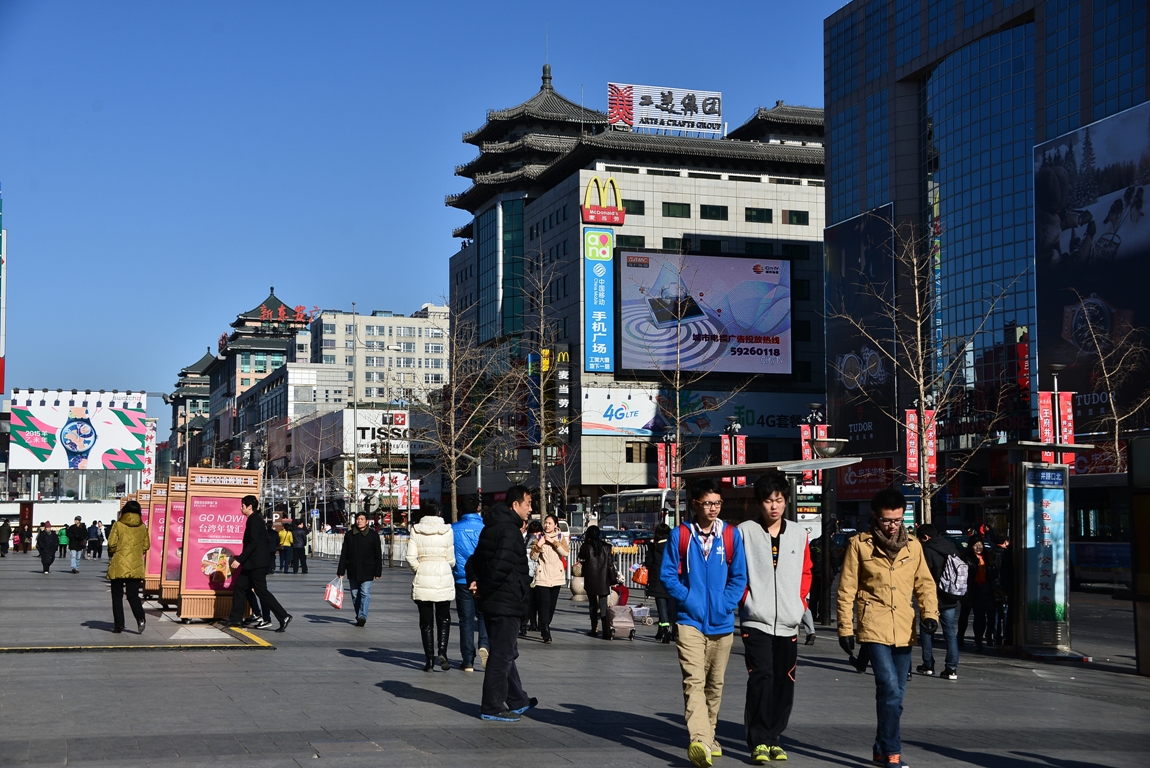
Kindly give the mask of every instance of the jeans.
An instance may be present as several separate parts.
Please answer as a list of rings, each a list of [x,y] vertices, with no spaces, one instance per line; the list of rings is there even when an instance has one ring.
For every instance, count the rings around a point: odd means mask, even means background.
[[[74,570],[78,570],[83,556],[83,550],[69,549],[70,559],[70,567]]]
[[[281,547],[279,551],[279,571],[286,574],[291,563],[292,557],[292,547]]]
[[[356,616],[367,618],[371,597],[371,590],[373,579],[369,579],[361,582],[353,579],[349,575],[348,580]]]
[[[748,747],[752,750],[759,745],[780,746],[780,736],[787,726],[793,705],[798,642],[796,636],[786,637],[774,636],[752,628],[744,628],[741,633],[745,651],[745,660],[749,676],[745,700],[744,723]]]
[[[140,591],[143,585],[143,579],[112,579],[111,588],[114,628],[123,629],[125,625],[125,620],[123,608],[123,598],[126,597],[136,622],[139,623],[145,620],[145,615],[141,600]]]
[[[958,605],[947,608],[939,608],[939,623],[944,637],[946,648],[945,669],[957,670],[959,658],[959,651],[956,622],[957,623]],[[934,670],[933,644],[934,636],[925,632],[920,625],[920,634],[923,664]]]
[[[881,755],[901,754],[900,722],[907,679],[911,664],[911,646],[899,647],[865,642],[862,647],[868,651],[876,682],[876,699],[877,725],[874,751]]]
[[[485,671],[482,689],[481,713],[494,715],[506,710],[521,709],[529,704],[529,698],[522,686],[515,662],[518,657],[517,642],[521,619],[517,617],[485,616],[484,620],[491,643],[489,656]]]
[[[475,599],[465,584],[456,583],[456,601],[460,633],[460,649],[463,667],[473,666],[476,653],[476,648],[474,635],[477,627],[479,635],[479,647],[490,649],[486,625],[481,614],[477,613]]]

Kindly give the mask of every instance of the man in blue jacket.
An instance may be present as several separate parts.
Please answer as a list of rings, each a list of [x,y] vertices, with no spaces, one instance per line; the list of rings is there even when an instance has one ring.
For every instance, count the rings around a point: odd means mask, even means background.
[[[666,545],[660,574],[667,591],[678,603],[677,623],[679,632],[677,646],[683,681],[686,723],[690,739],[688,758],[699,768],[712,766],[712,757],[723,754],[715,738],[726,669],[732,645],[735,613],[747,587],[746,563],[742,538],[738,530],[718,519],[722,504],[718,483],[713,478],[692,483],[690,492],[692,520],[673,529]]]
[[[457,522],[452,525],[456,560],[453,568],[460,632],[461,669],[465,672],[474,672],[474,659],[476,655],[474,636],[477,626],[479,635],[479,646],[478,653],[485,667],[489,650],[489,642],[482,615],[477,612],[474,595],[469,591],[465,570],[467,561],[474,552],[484,525],[481,515],[473,511],[469,511]]]

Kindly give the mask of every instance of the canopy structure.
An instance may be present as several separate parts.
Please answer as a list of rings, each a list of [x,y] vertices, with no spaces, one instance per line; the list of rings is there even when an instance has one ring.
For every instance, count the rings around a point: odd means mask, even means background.
[[[748,464],[711,466],[685,470],[675,475],[686,480],[709,478],[758,475],[771,470],[778,470],[788,474],[801,474],[805,472],[824,471],[855,464],[863,460],[859,457],[836,457],[805,460],[796,460],[777,462],[763,462]]]

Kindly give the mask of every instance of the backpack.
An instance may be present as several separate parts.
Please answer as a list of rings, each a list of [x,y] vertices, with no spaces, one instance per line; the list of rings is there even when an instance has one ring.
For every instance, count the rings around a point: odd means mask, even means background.
[[[957,598],[966,595],[969,572],[968,564],[957,554],[949,554],[945,562],[938,583],[938,589],[948,596]]]
[[[692,536],[690,527],[684,523],[679,526],[680,537],[679,544],[679,574],[681,575],[683,571],[683,563],[686,558]],[[733,561],[734,535],[733,537],[734,529],[730,524],[725,523],[722,532],[727,567],[730,569]]]

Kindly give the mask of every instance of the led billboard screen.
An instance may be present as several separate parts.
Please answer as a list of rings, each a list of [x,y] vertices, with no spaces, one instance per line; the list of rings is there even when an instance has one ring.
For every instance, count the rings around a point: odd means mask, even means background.
[[[621,252],[619,270],[621,368],[635,370],[683,370],[710,373],[791,374],[791,278],[789,261],[719,256]]]

